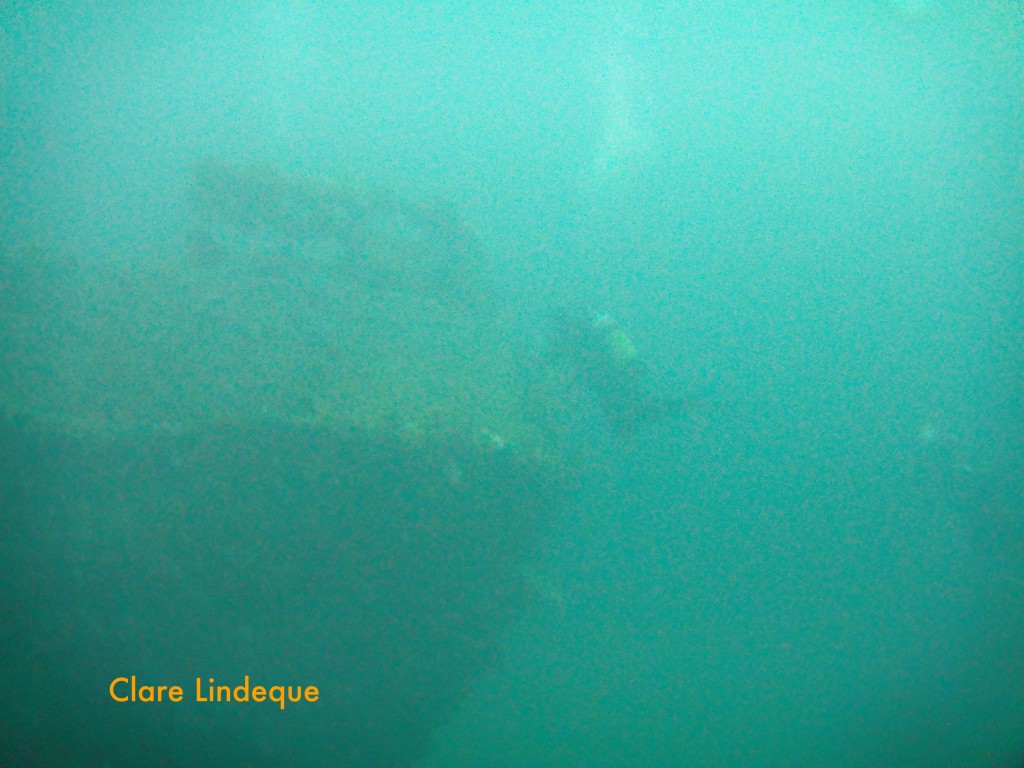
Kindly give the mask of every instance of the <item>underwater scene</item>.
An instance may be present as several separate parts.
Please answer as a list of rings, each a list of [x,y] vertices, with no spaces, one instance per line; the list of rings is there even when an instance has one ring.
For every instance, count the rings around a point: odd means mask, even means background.
[[[792,2],[341,3],[298,0],[73,3],[44,1],[0,5],[0,766],[451,768],[1024,768],[1024,10],[1018,0],[891,0]]]

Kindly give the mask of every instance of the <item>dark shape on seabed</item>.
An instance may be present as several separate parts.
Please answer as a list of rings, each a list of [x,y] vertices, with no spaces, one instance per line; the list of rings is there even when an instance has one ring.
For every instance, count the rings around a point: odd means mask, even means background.
[[[182,431],[141,428],[129,432],[70,436],[29,421],[0,418],[0,617],[0,675],[6,690],[0,705],[0,764],[18,766],[194,766],[408,766],[424,755],[432,730],[445,720],[493,655],[502,631],[523,607],[522,566],[538,542],[542,518],[559,506],[559,486],[504,452],[462,452],[459,484],[447,482],[441,461],[399,442],[358,431],[273,423],[202,425]],[[195,678],[241,681],[266,681],[317,686],[318,701],[286,709],[248,704],[196,704]],[[113,680],[123,677],[164,684],[182,684],[187,694],[181,703],[119,703],[107,694]]]
[[[564,309],[552,311],[550,322],[551,338],[548,351],[555,361],[564,361],[583,388],[590,392],[617,432],[622,435],[634,434],[643,427],[665,420],[684,417],[690,405],[682,398],[665,394],[661,391],[647,362],[637,351],[632,341],[615,321],[607,314],[574,312]]]

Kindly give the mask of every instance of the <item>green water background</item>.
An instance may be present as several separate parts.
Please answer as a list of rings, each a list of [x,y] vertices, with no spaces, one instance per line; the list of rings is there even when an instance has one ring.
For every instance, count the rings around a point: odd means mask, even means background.
[[[516,334],[527,338],[551,303],[580,303],[615,314],[672,390],[697,394],[706,405],[688,423],[657,427],[627,442],[608,437],[599,413],[583,414],[574,428],[604,447],[613,471],[586,478],[573,513],[558,523],[531,577],[541,599],[508,637],[504,654],[441,733],[425,765],[1000,765],[1020,748],[1024,708],[1024,531],[1021,363],[1024,214],[1024,28],[1019,3],[750,3],[463,5],[374,4],[370,11],[305,3],[90,5],[50,3],[4,6],[0,204],[4,240],[121,264],[169,257],[182,249],[183,191],[196,158],[260,159],[281,168],[448,199],[495,251],[504,307],[518,309]]]

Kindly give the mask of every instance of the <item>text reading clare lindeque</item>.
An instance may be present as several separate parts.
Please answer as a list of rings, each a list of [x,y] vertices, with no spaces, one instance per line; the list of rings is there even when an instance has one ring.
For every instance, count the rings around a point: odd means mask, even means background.
[[[215,702],[246,703],[251,702],[269,702],[284,710],[287,704],[319,701],[319,691],[316,686],[284,685],[265,686],[261,685],[250,685],[250,677],[245,675],[241,684],[234,686],[216,684],[214,678],[208,678],[208,683],[198,676],[195,680],[195,702]],[[116,677],[110,684],[109,691],[111,698],[118,702],[141,702],[146,703],[167,702],[178,703],[185,699],[185,689],[179,685],[156,685],[140,684],[135,675],[128,677]]]

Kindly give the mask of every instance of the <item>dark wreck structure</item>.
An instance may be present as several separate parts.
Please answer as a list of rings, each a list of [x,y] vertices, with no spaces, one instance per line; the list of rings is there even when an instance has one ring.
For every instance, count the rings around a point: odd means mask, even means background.
[[[463,223],[443,210],[253,168],[206,164],[197,170],[192,192],[196,212],[179,257],[160,264],[96,263],[30,248],[5,248],[0,265],[3,364],[0,368],[0,659],[0,764],[16,766],[286,765],[405,766],[423,755],[432,731],[449,716],[529,597],[522,572],[571,484],[570,462],[555,433],[523,415],[541,412],[520,380],[515,351],[492,311],[486,252]],[[195,701],[196,679],[238,687],[247,675],[254,686],[317,686],[318,701],[287,704]],[[134,677],[139,686],[182,686],[182,702],[117,702],[109,693],[114,679]]]

